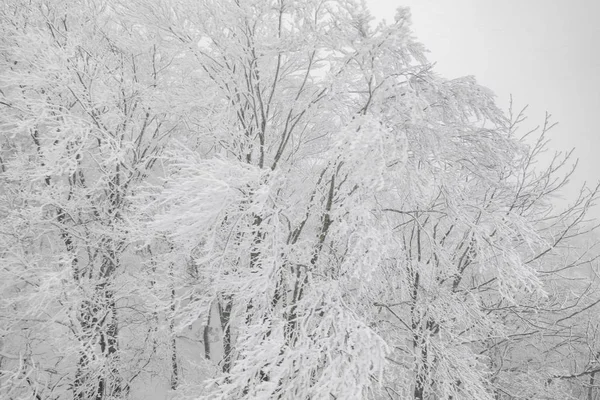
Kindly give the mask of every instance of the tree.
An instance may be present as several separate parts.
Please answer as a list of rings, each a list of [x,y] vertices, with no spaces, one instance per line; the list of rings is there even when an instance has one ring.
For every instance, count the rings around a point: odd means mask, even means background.
[[[153,1],[52,3],[40,1],[12,3],[2,11],[16,23],[3,26],[0,106],[4,108],[0,213],[7,222],[0,235],[3,286],[2,379],[8,397],[107,398],[143,397],[141,386],[159,376],[175,397],[234,399],[487,399],[588,397],[595,378],[595,331],[581,322],[570,332],[563,322],[585,317],[598,303],[590,276],[564,290],[564,271],[589,269],[596,256],[579,245],[595,228],[585,220],[599,189],[583,190],[575,203],[560,211],[552,202],[571,176],[569,156],[558,155],[545,169],[535,166],[546,144],[549,122],[533,145],[516,135],[524,114],[504,115],[493,102],[493,94],[470,77],[448,80],[436,75],[411,33],[409,11],[400,8],[392,24],[374,24],[364,3],[352,0]],[[565,348],[579,351],[571,364],[564,362]]]
[[[197,118],[207,125],[198,131],[211,133],[215,151],[184,162],[175,154],[174,180],[168,183],[161,204],[171,210],[159,217],[155,226],[193,249],[191,253],[220,307],[224,338],[223,374],[213,389],[223,397],[365,397],[378,383],[384,387],[383,396],[422,399],[427,397],[490,398],[505,390],[495,382],[484,351],[488,340],[513,336],[509,320],[490,312],[486,302],[517,302],[528,292],[539,305],[544,296],[539,266],[555,253],[548,250],[577,230],[597,191],[585,192],[575,206],[553,216],[550,195],[564,186],[555,163],[540,174],[531,169],[540,147],[529,148],[514,136],[514,125],[493,104],[492,95],[469,78],[447,81],[433,75],[420,47],[409,38],[407,13],[400,11],[394,24],[371,28],[367,9],[351,2],[304,3],[302,8],[283,2],[229,3],[194,8],[178,2],[167,15],[149,7],[146,18],[189,51],[205,91],[211,93],[210,103],[224,106]],[[352,379],[329,372],[343,370],[354,372]],[[390,378],[379,377],[374,366],[384,369]],[[368,347],[379,342],[378,352]]]
[[[135,307],[139,294],[129,292],[126,287],[140,269],[132,265],[129,234],[125,225],[128,209],[127,196],[150,174],[168,136],[177,126],[164,111],[161,95],[168,83],[163,76],[169,60],[152,44],[143,43],[144,33],[113,18],[114,10],[110,4],[91,2],[14,1],[3,6],[1,74],[2,182],[0,209],[5,222],[0,236],[2,263],[2,341],[8,355],[3,361],[5,368],[2,378],[5,398],[63,398],[70,392],[73,398],[90,399],[120,398],[125,396],[150,350],[148,344],[129,342],[122,348],[123,338],[140,333]]]
[[[398,219],[407,252],[406,275],[409,292],[388,294],[388,300],[376,304],[387,314],[384,320],[387,324],[391,316],[395,335],[404,332],[397,340],[395,360],[403,360],[407,369],[418,371],[411,395],[418,400],[430,396],[461,398],[485,398],[468,385],[478,381],[485,384],[484,390],[496,398],[568,398],[572,392],[556,380],[570,366],[553,364],[555,357],[581,340],[571,327],[557,324],[597,304],[596,296],[589,293],[592,283],[583,290],[570,284],[569,293],[558,286],[568,284],[568,279],[560,274],[570,270],[590,267],[596,258],[595,252],[573,245],[574,241],[596,229],[583,221],[599,190],[582,191],[575,203],[560,212],[551,203],[552,195],[564,187],[573,170],[568,168],[564,176],[560,171],[567,167],[570,154],[557,154],[546,169],[539,171],[533,167],[545,146],[547,132],[551,127],[547,120],[539,139],[523,151],[512,168],[494,168],[497,177],[481,182],[481,169],[469,169],[462,187],[458,181],[448,189],[445,185],[448,179],[442,179],[435,199],[426,207],[415,205],[403,209],[389,209]],[[507,126],[510,136],[524,119],[521,112]],[[449,193],[461,195],[453,199]],[[476,371],[471,367],[480,363]],[[463,320],[456,316],[469,316]]]

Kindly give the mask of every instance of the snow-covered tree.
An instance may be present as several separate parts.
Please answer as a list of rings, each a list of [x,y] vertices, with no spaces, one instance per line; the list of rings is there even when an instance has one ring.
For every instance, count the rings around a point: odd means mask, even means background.
[[[151,321],[152,313],[138,314],[137,303],[142,294],[130,291],[140,268],[130,248],[131,240],[126,224],[129,194],[150,176],[169,134],[178,126],[165,111],[169,107],[163,94],[170,83],[163,74],[170,61],[137,27],[121,24],[110,4],[102,2],[38,1],[13,1],[3,4],[1,11],[0,68],[1,141],[0,214],[3,220],[0,237],[2,304],[2,398],[62,398],[99,399],[124,397],[150,355],[151,343],[123,339],[143,336],[141,321]]]
[[[524,115],[505,115],[494,103],[493,94],[470,77],[449,80],[436,75],[411,33],[409,10],[399,9],[392,23],[375,23],[364,3],[357,0],[224,0],[76,1],[12,0],[1,9],[0,66],[1,147],[0,158],[0,249],[2,301],[0,341],[3,397],[12,398],[152,398],[144,386],[159,386],[175,398],[250,399],[487,399],[590,397],[596,371],[597,321],[584,322],[599,301],[591,275],[594,251],[581,245],[593,229],[586,219],[598,189],[583,189],[575,203],[560,210],[553,201],[570,178],[569,155],[558,155],[543,168],[539,164],[551,125],[545,125],[537,142],[517,134]]]
[[[222,374],[216,377],[210,393],[226,398],[357,398],[384,396],[403,398],[493,398],[505,390],[493,370],[494,359],[484,351],[490,343],[518,333],[510,320],[490,311],[488,302],[518,303],[523,296],[541,303],[545,297],[541,263],[557,253],[551,250],[578,229],[597,192],[584,193],[578,203],[563,213],[552,214],[552,194],[562,186],[558,160],[539,174],[532,166],[541,148],[528,146],[514,135],[515,124],[494,105],[491,93],[468,78],[447,81],[435,75],[423,57],[423,49],[411,38],[407,11],[400,10],[393,24],[373,26],[365,6],[358,2],[232,2],[194,4],[182,2],[146,6],[145,19],[189,55],[190,83],[211,97],[194,101],[199,113],[191,113],[199,146],[194,154],[173,152],[171,175],[156,206],[163,208],[152,226],[190,254],[208,290],[198,303],[218,302],[223,336]],[[533,388],[549,392],[543,376]]]

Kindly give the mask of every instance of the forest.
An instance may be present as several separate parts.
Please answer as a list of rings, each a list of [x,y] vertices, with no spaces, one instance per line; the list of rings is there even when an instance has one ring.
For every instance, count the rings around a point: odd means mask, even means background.
[[[126,399],[435,400],[600,399],[599,237],[594,207],[600,194],[598,184],[576,187],[570,182],[577,172],[573,151],[551,152],[552,119],[528,121],[526,107],[499,108],[493,93],[470,76],[450,80],[439,75],[411,31],[410,10],[400,7],[388,22],[374,20],[363,0],[5,0],[0,5],[0,398],[8,400],[109,400]]]

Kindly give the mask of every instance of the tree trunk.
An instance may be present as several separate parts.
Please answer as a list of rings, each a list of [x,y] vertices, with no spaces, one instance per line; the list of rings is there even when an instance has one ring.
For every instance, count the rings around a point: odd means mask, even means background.
[[[219,311],[220,321],[223,332],[223,347],[224,353],[223,358],[222,371],[225,373],[229,373],[231,368],[231,354],[232,346],[231,339],[230,318],[232,309],[233,301],[231,296],[224,296],[224,308],[219,302]]]
[[[597,372],[592,372],[590,375],[589,386],[588,391],[587,400],[593,400],[594,396],[593,397],[594,393],[595,374]]]
[[[171,265],[170,272],[171,277],[172,281],[171,286],[171,302],[170,307],[171,313],[169,327],[169,331],[171,339],[171,379],[170,386],[171,390],[175,390],[177,388],[179,379],[178,374],[178,369],[177,346],[176,339],[174,334],[175,312],[175,283],[173,280],[173,265]]]

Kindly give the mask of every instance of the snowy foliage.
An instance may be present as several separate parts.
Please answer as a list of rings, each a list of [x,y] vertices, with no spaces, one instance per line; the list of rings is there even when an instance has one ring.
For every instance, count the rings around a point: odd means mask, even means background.
[[[392,24],[374,23],[364,3],[357,0],[218,0],[81,1],[9,0],[0,9],[0,394],[6,399],[139,399],[143,398],[270,399],[544,399],[593,398],[599,366],[595,232],[587,217],[599,188],[583,188],[574,203],[560,210],[554,203],[572,175],[570,153],[558,154],[541,166],[551,126],[548,118],[537,134],[519,134],[523,113],[505,115],[494,103],[494,95],[470,77],[449,80],[436,75],[410,30],[410,11],[400,8]]]

